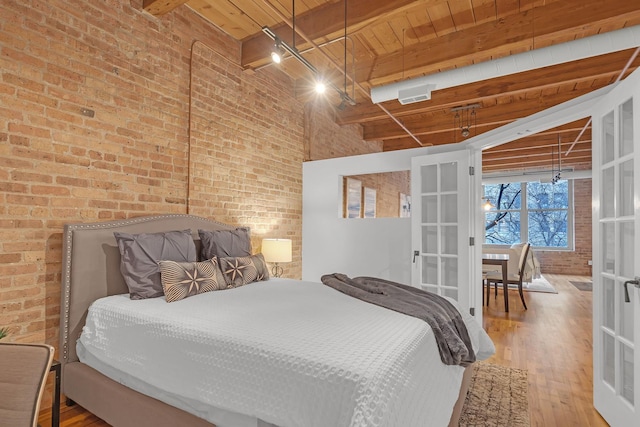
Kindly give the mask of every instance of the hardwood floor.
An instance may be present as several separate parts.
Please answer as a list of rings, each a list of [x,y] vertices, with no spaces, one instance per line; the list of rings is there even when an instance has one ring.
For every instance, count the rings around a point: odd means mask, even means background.
[[[510,312],[505,314],[502,294],[500,290],[497,299],[491,296],[489,307],[483,307],[484,326],[496,345],[496,353],[489,362],[528,370],[529,392],[529,405],[532,427],[577,426],[608,426],[595,410],[592,403],[592,349],[591,292],[579,291],[568,281],[590,281],[589,277],[545,274],[546,278],[557,288],[558,294],[525,292],[528,310],[524,310],[517,291],[509,291]],[[61,427],[101,427],[107,424],[78,406],[68,408],[62,403]],[[42,411],[39,422],[44,427],[50,425],[50,410]]]
[[[496,345],[496,353],[488,362],[528,370],[529,392],[529,406],[532,426],[608,426],[592,405],[592,293],[578,290],[569,281],[590,281],[590,277],[544,274],[545,278],[557,288],[558,294],[524,292],[528,310],[524,310],[517,291],[509,291],[509,313],[505,313],[503,295],[500,290],[497,299],[491,296],[489,307],[483,307],[484,326]]]

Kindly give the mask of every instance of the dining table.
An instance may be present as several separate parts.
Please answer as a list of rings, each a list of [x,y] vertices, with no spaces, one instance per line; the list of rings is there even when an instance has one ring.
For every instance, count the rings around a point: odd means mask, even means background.
[[[482,258],[482,265],[496,265],[501,266],[503,281],[502,279],[504,297],[505,311],[508,312],[509,310],[508,295],[508,276],[507,267],[509,259],[509,254],[505,253],[483,253]],[[489,291],[487,291],[487,306],[489,301]]]

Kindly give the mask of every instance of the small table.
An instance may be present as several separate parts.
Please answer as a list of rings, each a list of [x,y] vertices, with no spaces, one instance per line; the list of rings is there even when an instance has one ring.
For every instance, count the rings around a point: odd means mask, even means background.
[[[52,407],[52,427],[59,427],[60,421],[60,399],[61,377],[61,365],[59,361],[53,360],[50,368],[50,372],[55,372],[55,380],[54,393]]]
[[[501,265],[502,267],[504,301],[505,303],[505,311],[508,312],[509,310],[508,297],[508,279],[507,266],[509,259],[509,254],[503,253],[500,254],[496,253],[483,253],[482,260],[483,265]]]

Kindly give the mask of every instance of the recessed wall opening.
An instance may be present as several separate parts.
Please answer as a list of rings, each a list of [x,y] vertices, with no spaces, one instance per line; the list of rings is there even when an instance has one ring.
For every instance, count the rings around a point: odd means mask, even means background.
[[[391,218],[410,217],[411,205],[410,170],[399,171],[347,176],[342,177],[342,184],[341,217],[350,219],[361,218],[367,219],[376,218]]]

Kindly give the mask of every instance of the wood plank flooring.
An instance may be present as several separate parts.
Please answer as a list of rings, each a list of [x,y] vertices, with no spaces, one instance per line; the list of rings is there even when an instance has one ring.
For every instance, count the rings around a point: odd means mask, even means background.
[[[496,346],[496,353],[488,362],[528,370],[529,392],[529,403],[532,426],[608,426],[592,405],[592,293],[576,289],[569,281],[590,281],[590,277],[544,274],[545,278],[558,290],[559,294],[524,292],[528,310],[524,310],[517,291],[509,291],[509,313],[505,313],[503,294],[499,291],[497,300],[491,295],[489,306],[483,308],[484,326]]]
[[[581,291],[574,287],[569,281],[590,281],[589,277],[545,274],[546,278],[557,288],[559,294],[549,294],[533,292],[524,292],[529,310],[524,310],[517,291],[509,291],[510,313],[504,313],[504,303],[501,290],[496,300],[492,294],[489,306],[483,308],[484,326],[495,343],[497,352],[488,362],[528,370],[529,392],[529,404],[532,427],[603,426],[607,424],[594,409],[592,403],[592,347],[591,292]],[[62,403],[61,427],[103,427],[109,425],[78,406],[67,407]],[[42,410],[39,422],[42,427],[51,425],[50,410]]]

